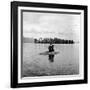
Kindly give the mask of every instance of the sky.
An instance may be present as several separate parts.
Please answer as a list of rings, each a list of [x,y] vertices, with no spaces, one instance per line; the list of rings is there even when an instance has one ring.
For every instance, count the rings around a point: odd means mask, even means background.
[[[23,12],[23,35],[24,37],[33,38],[41,38],[39,37],[46,38],[53,38],[55,37],[63,39],[67,39],[77,41],[81,40],[80,39],[80,15],[78,14],[66,14],[58,13],[60,14],[53,13],[49,13],[33,12]]]

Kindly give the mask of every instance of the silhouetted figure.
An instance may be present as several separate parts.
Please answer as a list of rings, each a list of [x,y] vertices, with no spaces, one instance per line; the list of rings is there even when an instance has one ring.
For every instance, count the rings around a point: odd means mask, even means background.
[[[49,60],[50,62],[54,62],[54,55],[49,55]]]
[[[53,52],[54,50],[54,44],[53,46],[50,42],[49,48],[48,46],[49,52]]]

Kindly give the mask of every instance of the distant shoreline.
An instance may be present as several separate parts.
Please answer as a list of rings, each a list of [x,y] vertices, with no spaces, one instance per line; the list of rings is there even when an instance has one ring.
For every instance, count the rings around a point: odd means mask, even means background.
[[[54,44],[78,44],[80,42],[75,42],[77,43],[51,43]],[[51,44],[49,43],[34,43],[28,42],[24,42],[22,43],[26,43],[37,44]]]
[[[43,44],[51,44],[49,43],[56,44],[72,44],[77,43],[73,40],[69,40],[57,38],[41,38],[37,39],[35,38],[26,38],[24,37],[22,41],[25,43],[34,43],[38,44],[36,43]]]

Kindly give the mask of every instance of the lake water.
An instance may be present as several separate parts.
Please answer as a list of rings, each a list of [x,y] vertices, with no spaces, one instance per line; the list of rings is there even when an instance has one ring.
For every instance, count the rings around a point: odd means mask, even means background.
[[[54,44],[55,51],[59,52],[59,53],[55,55],[54,55],[51,59],[49,55],[40,55],[40,53],[42,53],[49,50],[48,49],[49,44],[37,44],[27,43],[23,43],[23,51],[22,66],[22,77],[26,77],[39,76],[46,76],[61,75],[74,75],[79,74],[79,44]]]

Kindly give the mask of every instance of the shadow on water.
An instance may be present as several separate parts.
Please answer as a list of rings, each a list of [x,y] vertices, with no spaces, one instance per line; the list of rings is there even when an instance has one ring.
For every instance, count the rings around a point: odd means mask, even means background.
[[[48,55],[48,59],[50,62],[54,62],[54,55]]]

